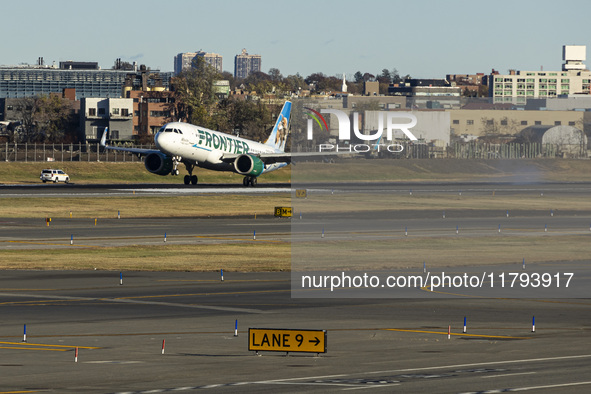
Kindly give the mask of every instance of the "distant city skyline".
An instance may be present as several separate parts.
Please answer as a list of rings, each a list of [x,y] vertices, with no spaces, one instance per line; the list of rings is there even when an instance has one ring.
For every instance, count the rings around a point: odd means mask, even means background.
[[[3,43],[0,55],[0,65],[34,64],[42,56],[47,64],[68,60],[98,62],[102,69],[110,69],[117,58],[164,71],[173,71],[174,56],[179,53],[201,51],[218,53],[224,57],[224,70],[233,73],[233,59],[245,47],[249,53],[262,55],[262,72],[276,67],[285,76],[297,73],[305,77],[316,72],[342,77],[343,72],[350,80],[356,71],[378,74],[384,68],[417,78],[444,78],[446,74],[490,73],[492,68],[503,74],[510,70],[560,70],[562,45],[585,45],[591,49],[591,25],[588,20],[591,4],[584,0],[566,0],[556,3],[548,0],[530,1],[513,1],[501,0],[494,2],[460,0],[411,2],[407,1],[369,0],[364,2],[331,0],[287,2],[262,0],[257,2],[196,0],[175,0],[165,3],[147,0],[140,4],[108,0],[98,3],[58,0],[51,2],[35,0],[28,2],[3,2],[3,13],[6,17],[0,27]]]

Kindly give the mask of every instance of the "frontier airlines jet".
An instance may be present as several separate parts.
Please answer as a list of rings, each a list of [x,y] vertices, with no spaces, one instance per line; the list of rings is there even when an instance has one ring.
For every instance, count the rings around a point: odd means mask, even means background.
[[[189,174],[184,177],[184,184],[197,184],[198,178],[193,172],[195,166],[217,171],[229,171],[244,175],[243,186],[256,186],[258,176],[285,166],[291,162],[292,154],[283,152],[287,141],[291,107],[291,102],[286,101],[269,137],[264,144],[201,127],[181,122],[172,122],[161,127],[153,139],[157,149],[142,149],[115,147],[106,145],[107,129],[105,129],[100,142],[106,149],[131,152],[145,157],[145,167],[149,172],[160,175],[179,175],[178,164],[183,162]]]

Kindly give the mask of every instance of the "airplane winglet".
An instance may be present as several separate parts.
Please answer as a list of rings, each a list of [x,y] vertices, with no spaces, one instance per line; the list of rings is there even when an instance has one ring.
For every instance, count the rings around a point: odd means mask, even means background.
[[[106,145],[106,139],[108,131],[108,127],[106,127],[103,133],[102,137],[100,141],[100,146],[105,147]]]

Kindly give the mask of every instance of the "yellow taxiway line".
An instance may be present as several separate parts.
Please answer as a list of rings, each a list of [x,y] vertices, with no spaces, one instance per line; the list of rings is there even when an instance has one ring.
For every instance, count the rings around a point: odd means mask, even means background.
[[[496,335],[470,334],[464,333],[453,333],[434,331],[419,330],[403,329],[383,329],[389,331],[404,332],[417,333],[423,333],[444,335],[448,335],[470,337],[488,338],[503,339],[532,339],[528,337],[502,336]]]

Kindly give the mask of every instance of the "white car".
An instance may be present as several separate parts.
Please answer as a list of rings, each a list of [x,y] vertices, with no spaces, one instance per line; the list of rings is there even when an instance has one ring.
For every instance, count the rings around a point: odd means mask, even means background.
[[[41,173],[40,178],[43,182],[44,183],[48,181],[50,181],[56,183],[62,181],[66,183],[69,183],[70,178],[69,177],[63,170],[55,169],[44,169]]]

